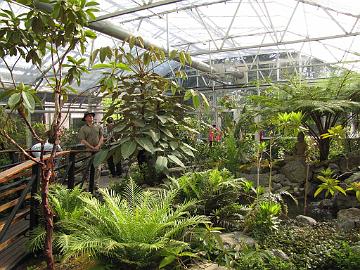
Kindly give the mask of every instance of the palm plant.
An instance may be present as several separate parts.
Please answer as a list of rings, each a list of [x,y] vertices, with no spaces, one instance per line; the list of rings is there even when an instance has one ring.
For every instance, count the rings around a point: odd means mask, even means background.
[[[331,139],[330,137],[322,137],[322,134],[327,133],[329,129],[339,124],[345,126],[349,120],[348,113],[357,111],[360,107],[359,96],[360,92],[359,87],[359,75],[349,71],[337,76],[331,78],[314,84],[310,84],[297,78],[291,78],[287,84],[271,84],[270,88],[265,91],[259,96],[250,96],[249,100],[254,105],[248,110],[253,115],[261,115],[263,119],[271,118],[271,116],[280,112],[301,112],[303,116],[302,123],[307,129],[308,134],[316,141],[319,148],[320,156],[320,160],[326,160],[328,157]]]
[[[193,255],[186,251],[188,244],[182,240],[185,234],[193,228],[209,221],[203,216],[189,216],[187,210],[196,202],[190,201],[173,208],[172,204],[176,194],[175,192],[162,191],[157,193],[143,192],[132,181],[126,188],[122,196],[106,189],[99,190],[103,197],[104,203],[93,197],[83,196],[79,197],[84,204],[84,215],[81,220],[65,220],[66,227],[69,233],[62,233],[59,237],[59,246],[66,259],[84,255],[103,261],[110,262],[114,265],[128,269],[151,269],[164,266],[171,263],[176,259],[182,256]]]

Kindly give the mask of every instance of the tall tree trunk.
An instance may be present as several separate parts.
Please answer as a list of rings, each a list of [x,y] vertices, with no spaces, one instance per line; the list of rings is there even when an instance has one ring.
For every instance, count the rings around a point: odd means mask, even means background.
[[[328,138],[324,138],[326,139],[320,139],[318,143],[319,144],[320,156],[320,161],[323,161],[328,159],[330,147],[330,139]]]
[[[51,178],[53,174],[51,167],[52,158],[50,158],[43,167],[42,174],[41,194],[42,198],[42,204],[46,234],[44,245],[44,253],[47,263],[47,270],[54,270],[54,259],[52,251],[52,247],[53,225],[53,213],[49,204],[48,196],[49,190],[49,183]]]

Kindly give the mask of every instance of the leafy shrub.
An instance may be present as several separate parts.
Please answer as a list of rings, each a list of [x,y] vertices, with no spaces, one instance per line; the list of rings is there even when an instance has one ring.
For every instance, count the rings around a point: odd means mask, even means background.
[[[262,201],[257,203],[246,218],[245,225],[247,231],[249,231],[254,236],[259,239],[261,239],[271,233],[275,232],[278,228],[280,221],[279,216],[281,212],[281,206],[279,203],[271,201]]]
[[[228,228],[236,225],[236,223],[241,217],[239,213],[243,207],[238,203],[241,185],[242,181],[239,179],[234,179],[230,172],[225,169],[221,170],[215,169],[201,172],[188,173],[177,179],[171,179],[171,183],[167,187],[178,192],[177,199],[180,202],[190,201],[195,199],[199,201],[194,210],[194,213],[210,216],[212,222],[216,225],[224,226]]]

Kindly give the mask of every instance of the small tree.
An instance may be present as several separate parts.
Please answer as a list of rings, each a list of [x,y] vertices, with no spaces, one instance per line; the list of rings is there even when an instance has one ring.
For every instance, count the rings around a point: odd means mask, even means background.
[[[206,98],[192,89],[185,93],[176,81],[161,76],[154,71],[154,67],[167,61],[167,57],[172,59],[177,58],[182,66],[186,64],[191,65],[191,59],[188,54],[174,50],[167,56],[162,50],[155,48],[143,49],[143,40],[139,37],[132,37],[121,47],[113,49],[106,47],[94,51],[92,58],[94,61],[98,56],[101,63],[95,64],[93,68],[106,69],[100,82],[101,86],[100,90],[106,96],[111,97],[112,101],[108,108],[105,118],[114,114],[122,116],[115,122],[114,135],[118,140],[97,154],[95,158],[95,163],[100,163],[109,156],[113,156],[115,163],[124,158],[133,160],[141,150],[151,154],[156,161],[154,165],[158,171],[167,171],[169,161],[184,168],[183,159],[194,157],[194,148],[183,141],[181,132],[197,132],[185,122],[185,117],[192,108],[182,102],[183,96],[185,100],[191,99],[195,107],[200,107],[201,97],[207,106]],[[180,70],[175,72],[175,76],[182,79],[186,78],[185,72]]]
[[[92,31],[84,29],[90,19],[95,19],[93,13],[96,9],[97,2],[87,2],[83,0],[59,0],[45,1],[51,5],[52,11],[48,13],[39,9],[32,0],[16,1],[24,4],[29,8],[26,12],[18,15],[11,10],[3,9],[0,13],[0,58],[10,74],[11,82],[7,84],[1,82],[4,89],[1,98],[7,100],[8,107],[12,113],[16,112],[30,131],[35,139],[42,143],[40,159],[35,159],[24,150],[8,133],[12,118],[15,114],[8,114],[4,124],[0,128],[0,134],[15,146],[27,157],[40,165],[42,170],[41,177],[41,188],[42,208],[45,220],[46,236],[44,248],[48,269],[54,269],[54,261],[52,253],[53,214],[48,201],[48,191],[49,183],[54,176],[54,162],[56,147],[54,146],[49,158],[44,159],[44,144],[47,138],[40,138],[31,124],[28,120],[28,116],[35,111],[36,104],[41,105],[41,101],[37,96],[39,85],[26,85],[15,80],[14,72],[16,65],[22,61],[31,62],[43,75],[46,82],[46,87],[52,90],[54,95],[54,116],[51,126],[51,135],[57,140],[63,119],[62,114],[62,108],[69,92],[76,92],[71,85],[75,81],[79,86],[81,74],[87,70],[84,64],[86,58],[77,58],[70,56],[70,52],[78,48],[82,55],[85,51],[85,46],[88,38],[93,38],[97,37]],[[50,69],[44,66],[42,59],[46,54],[50,58]]]

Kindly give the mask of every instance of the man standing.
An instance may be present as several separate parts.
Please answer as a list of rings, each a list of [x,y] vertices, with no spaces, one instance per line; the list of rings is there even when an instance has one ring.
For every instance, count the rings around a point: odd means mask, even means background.
[[[101,147],[103,143],[104,139],[103,135],[103,131],[102,127],[94,124],[94,119],[95,113],[90,112],[86,112],[85,114],[84,112],[84,116],[82,119],[86,124],[80,128],[78,138],[79,136],[80,143],[85,145],[86,149],[86,150],[93,151],[98,151]],[[101,168],[100,166],[95,167],[94,184],[94,188],[98,188],[100,178]],[[93,157],[90,160],[90,166],[93,161]],[[88,170],[86,173],[89,174]],[[91,153],[88,154],[91,155]]]

